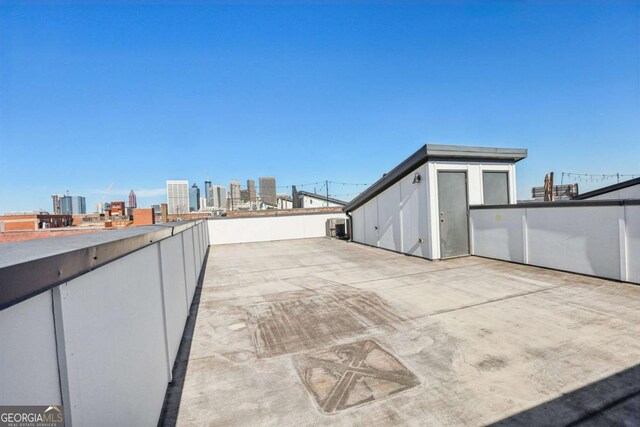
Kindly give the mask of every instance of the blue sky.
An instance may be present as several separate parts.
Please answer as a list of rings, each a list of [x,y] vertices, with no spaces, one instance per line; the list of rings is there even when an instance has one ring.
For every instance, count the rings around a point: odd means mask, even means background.
[[[262,2],[237,5],[201,1],[173,4],[169,2],[7,2],[0,0],[0,212],[51,208],[50,194],[67,192],[86,196],[90,212],[113,182],[108,200],[124,200],[131,188],[139,190],[141,205],[164,201],[165,179],[187,179],[202,186],[205,178],[228,186],[229,180],[275,175],[280,186],[327,180],[370,184],[425,143],[520,147],[529,148],[529,158],[518,164],[518,196],[526,199],[532,185],[541,185],[545,172],[617,173],[640,174],[640,2],[456,2],[332,4],[286,2],[272,5]],[[363,187],[331,185],[330,193],[347,200]],[[581,183],[583,191],[614,182]]]

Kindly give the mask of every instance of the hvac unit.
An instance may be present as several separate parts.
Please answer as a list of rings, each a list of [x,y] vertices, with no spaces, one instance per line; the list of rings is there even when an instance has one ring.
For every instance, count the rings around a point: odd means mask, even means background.
[[[326,235],[327,237],[343,239],[348,239],[348,233],[347,220],[343,218],[333,218],[327,220],[326,225]]]

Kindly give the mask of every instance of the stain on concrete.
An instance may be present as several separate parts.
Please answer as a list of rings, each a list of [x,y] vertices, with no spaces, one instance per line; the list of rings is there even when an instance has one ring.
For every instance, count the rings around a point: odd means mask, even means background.
[[[249,329],[258,357],[268,357],[326,346],[347,335],[373,327],[382,326],[392,326],[406,320],[374,292],[358,290],[345,289],[304,298],[267,302],[246,307]]]
[[[323,413],[328,414],[383,399],[395,394],[419,385],[419,379],[396,358],[374,341],[365,340],[297,356],[293,362],[307,390]]]
[[[477,368],[484,371],[494,371],[499,370],[507,366],[508,364],[507,360],[501,357],[490,355],[477,364]]]

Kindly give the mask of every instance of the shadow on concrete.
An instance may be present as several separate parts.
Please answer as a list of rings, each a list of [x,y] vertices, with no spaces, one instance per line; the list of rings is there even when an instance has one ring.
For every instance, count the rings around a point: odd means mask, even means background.
[[[172,372],[172,380],[168,385],[163,406],[158,423],[158,427],[172,426],[176,425],[178,416],[183,388],[188,365],[193,335],[197,318],[203,283],[206,272],[207,261],[209,254],[209,249],[207,249],[196,289],[194,295],[176,359]]]
[[[624,426],[640,426],[640,364],[565,394],[557,398],[492,424],[494,426]]]

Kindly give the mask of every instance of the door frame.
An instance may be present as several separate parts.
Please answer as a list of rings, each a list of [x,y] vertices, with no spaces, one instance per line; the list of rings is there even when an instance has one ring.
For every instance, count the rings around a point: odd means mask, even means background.
[[[436,207],[436,216],[438,235],[439,259],[449,259],[470,256],[471,254],[470,222],[469,197],[469,192],[468,169],[459,169],[439,168],[435,170],[436,180],[435,187],[436,195],[435,199]],[[443,256],[440,220],[439,177],[439,172],[450,173],[452,172],[457,173],[464,173],[465,177],[465,191],[466,205],[467,227],[467,244],[468,252],[469,253],[445,257]]]

